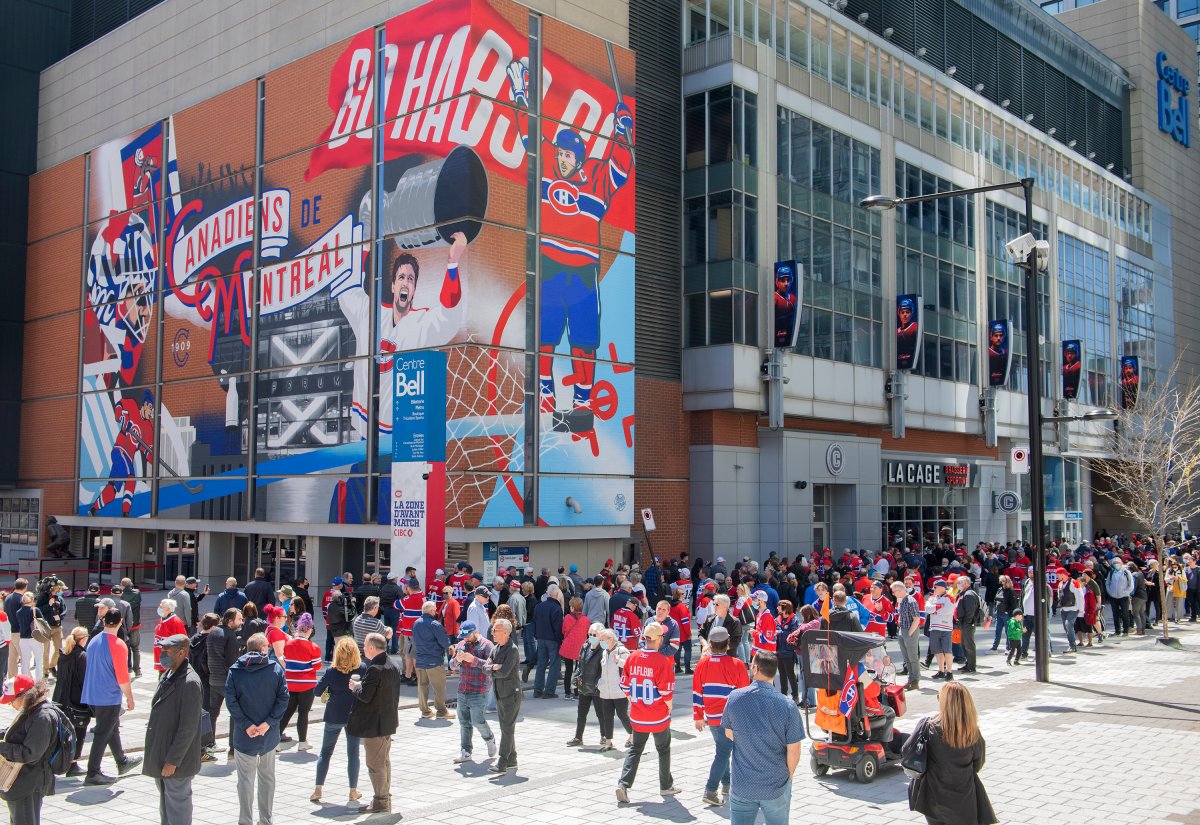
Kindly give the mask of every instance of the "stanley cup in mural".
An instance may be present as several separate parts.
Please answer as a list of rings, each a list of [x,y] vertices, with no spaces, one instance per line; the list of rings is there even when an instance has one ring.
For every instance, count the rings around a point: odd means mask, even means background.
[[[316,511],[339,523],[389,523],[395,358],[406,351],[440,349],[447,355],[445,524],[460,527],[630,523],[633,475],[635,95],[632,54],[551,19],[535,17],[507,0],[448,0],[411,10],[376,28],[270,73],[262,83],[262,117],[252,82],[91,153],[79,513],[308,521]],[[567,495],[585,503],[584,519],[561,506]]]

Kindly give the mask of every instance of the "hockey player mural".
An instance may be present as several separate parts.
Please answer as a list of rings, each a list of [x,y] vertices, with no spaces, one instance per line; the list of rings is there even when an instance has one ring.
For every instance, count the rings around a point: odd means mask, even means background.
[[[635,90],[632,53],[545,17],[540,38],[531,40],[529,11],[506,0],[440,0],[405,13],[375,28],[267,74],[262,89],[251,83],[95,150],[91,159],[83,411],[78,509],[81,515],[190,517],[310,521],[316,511],[339,523],[385,522],[389,497],[394,359],[405,352],[438,348],[448,352],[445,523],[463,527],[630,522],[633,498]],[[562,513],[563,487],[583,503],[585,518]]]

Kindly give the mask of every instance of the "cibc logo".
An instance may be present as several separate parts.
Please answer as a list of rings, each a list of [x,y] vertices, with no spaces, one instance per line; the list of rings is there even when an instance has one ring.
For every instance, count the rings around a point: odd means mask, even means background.
[[[1158,124],[1160,130],[1171,135],[1175,141],[1186,147],[1190,147],[1190,134],[1191,126],[1189,94],[1190,83],[1181,71],[1168,63],[1168,58],[1165,52],[1159,51],[1156,56],[1158,107]]]

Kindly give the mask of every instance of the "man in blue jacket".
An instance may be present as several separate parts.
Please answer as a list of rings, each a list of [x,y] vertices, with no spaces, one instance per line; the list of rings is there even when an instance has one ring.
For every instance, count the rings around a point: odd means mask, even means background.
[[[238,825],[253,825],[253,807],[256,779],[259,823],[271,823],[275,787],[275,757],[280,738],[280,723],[288,706],[289,696],[283,669],[267,655],[268,645],[265,634],[256,633],[246,641],[247,652],[230,668],[226,683],[225,700],[233,723],[233,743],[239,803]]]
[[[258,568],[255,572],[255,579],[246,587],[245,594],[248,600],[255,603],[261,617],[267,604],[275,604],[275,590],[271,582],[267,580],[264,568]]]
[[[450,644],[445,628],[436,618],[437,604],[432,601],[425,601],[422,606],[422,615],[413,623],[412,638],[415,655],[415,664],[418,683],[418,702],[421,714],[425,718],[434,717],[434,710],[429,706],[428,693],[432,685],[437,719],[455,719],[455,714],[449,711],[446,704],[446,659]]]
[[[217,597],[214,610],[218,616],[223,616],[227,608],[236,608],[240,611],[248,601],[248,597],[237,587],[237,578],[229,577],[226,581],[226,588]]]

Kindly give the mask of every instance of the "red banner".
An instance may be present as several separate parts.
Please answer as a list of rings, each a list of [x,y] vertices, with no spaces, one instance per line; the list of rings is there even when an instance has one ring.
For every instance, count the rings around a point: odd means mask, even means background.
[[[445,156],[459,144],[473,147],[488,170],[520,183],[526,181],[525,118],[512,101],[508,71],[511,62],[528,59],[529,40],[484,0],[439,0],[392,19],[386,24],[382,81],[384,158],[390,159],[413,153]],[[330,77],[328,104],[334,116],[311,155],[306,177],[310,180],[328,169],[361,167],[371,162],[375,64],[374,30],[360,32],[336,62]],[[615,77],[602,80],[585,73],[559,54],[543,49],[541,91],[544,138],[553,140],[561,123],[578,132],[590,157],[605,157],[614,134],[614,110],[621,101],[633,112],[637,111],[633,97],[617,98]],[[633,172],[627,183],[614,199],[604,221],[627,230],[634,231]]]

